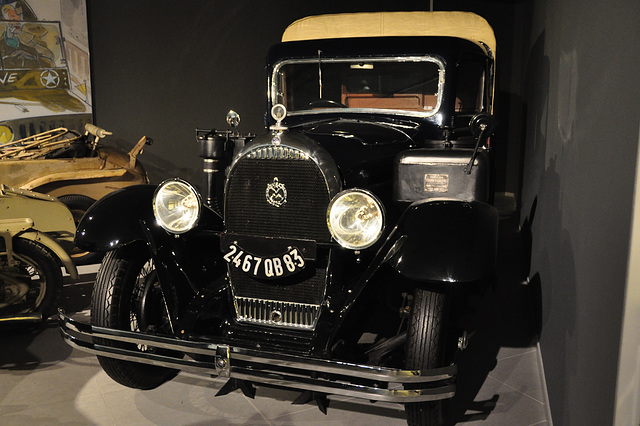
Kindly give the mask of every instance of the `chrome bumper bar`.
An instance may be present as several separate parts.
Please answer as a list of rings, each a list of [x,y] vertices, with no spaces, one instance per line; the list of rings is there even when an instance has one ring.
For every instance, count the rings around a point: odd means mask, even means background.
[[[290,355],[207,342],[182,340],[176,338],[157,336],[136,332],[124,331],[95,326],[77,321],[59,312],[59,322],[62,335],[66,342],[79,350],[107,357],[165,367],[214,376],[233,378],[257,383],[385,402],[407,403],[439,400],[454,397],[455,387],[452,381],[456,373],[456,365],[423,371],[417,370],[405,370],[356,364],[319,358]],[[179,358],[161,354],[120,347],[123,343],[130,343],[195,355],[197,359],[187,357]],[[93,338],[101,339],[105,344],[94,343]],[[404,389],[405,384],[422,389]]]

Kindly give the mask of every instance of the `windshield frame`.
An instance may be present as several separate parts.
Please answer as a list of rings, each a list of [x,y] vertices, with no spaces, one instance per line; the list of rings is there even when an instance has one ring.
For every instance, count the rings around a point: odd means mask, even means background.
[[[293,64],[333,63],[392,62],[428,62],[436,64],[438,68],[437,101],[435,107],[431,110],[426,112],[396,109],[366,108],[322,108],[288,111],[287,115],[292,116],[301,115],[313,115],[339,112],[351,114],[387,114],[399,116],[411,116],[423,118],[436,115],[440,110],[443,100],[443,95],[445,84],[445,61],[439,57],[431,55],[383,56],[376,56],[322,57],[320,54],[319,57],[295,58],[289,58],[276,62],[273,66],[270,78],[269,93],[269,98],[273,106],[278,102],[279,73],[282,67]]]

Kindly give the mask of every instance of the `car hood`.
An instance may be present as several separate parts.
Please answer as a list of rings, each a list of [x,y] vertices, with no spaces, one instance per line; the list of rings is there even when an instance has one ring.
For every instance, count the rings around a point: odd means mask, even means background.
[[[411,123],[393,124],[355,120],[338,119],[311,123],[291,129],[302,133],[315,141],[330,153],[340,170],[341,176],[346,187],[364,187],[376,191],[376,187],[387,184],[391,182],[393,170],[392,164],[397,153],[416,145],[414,138],[419,128]]]

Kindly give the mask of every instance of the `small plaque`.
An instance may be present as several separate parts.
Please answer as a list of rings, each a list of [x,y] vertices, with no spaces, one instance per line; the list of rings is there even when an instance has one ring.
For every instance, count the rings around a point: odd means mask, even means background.
[[[434,192],[441,193],[448,192],[449,182],[449,176],[445,174],[424,174],[424,192]]]

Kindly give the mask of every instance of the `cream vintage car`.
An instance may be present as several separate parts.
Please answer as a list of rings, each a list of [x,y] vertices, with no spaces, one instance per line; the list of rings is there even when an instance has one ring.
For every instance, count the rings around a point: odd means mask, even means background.
[[[87,123],[84,135],[64,128],[58,128],[15,141],[0,145],[0,183],[14,187],[46,194],[57,198],[69,208],[78,222],[86,210],[99,199],[115,190],[133,185],[149,183],[148,176],[138,157],[146,144],[150,144],[151,140],[143,136],[128,153],[103,144],[101,140],[112,133],[93,125]],[[95,260],[96,256],[80,250],[74,250],[72,256],[77,263],[85,263]]]

